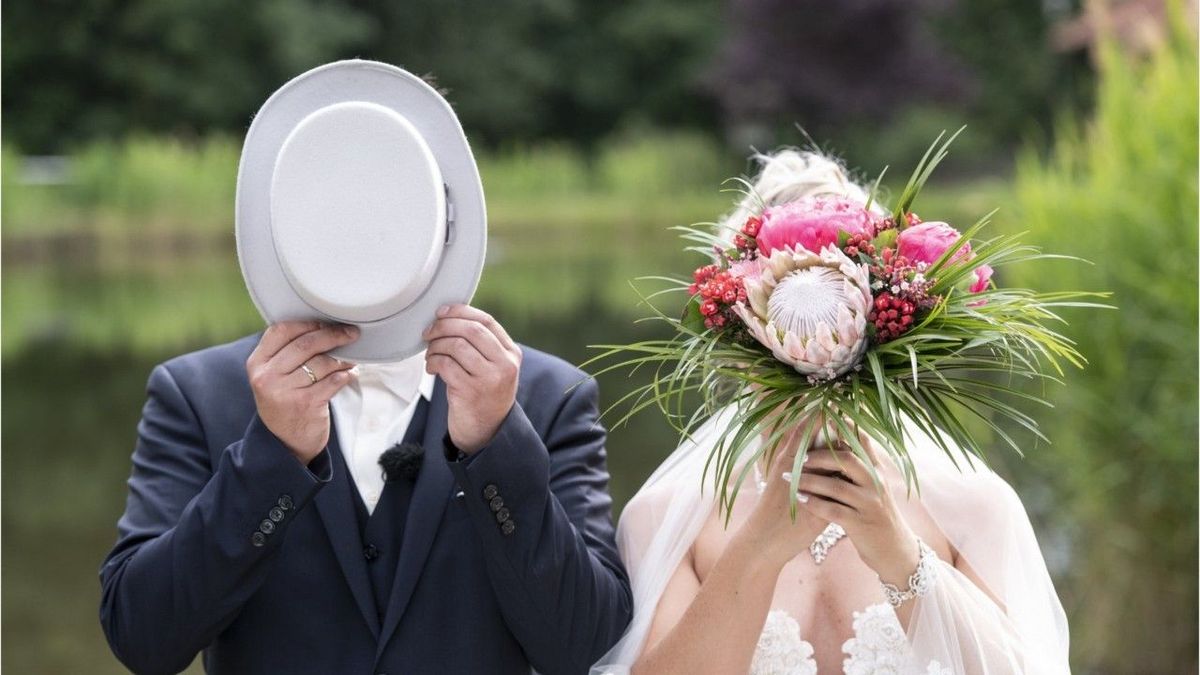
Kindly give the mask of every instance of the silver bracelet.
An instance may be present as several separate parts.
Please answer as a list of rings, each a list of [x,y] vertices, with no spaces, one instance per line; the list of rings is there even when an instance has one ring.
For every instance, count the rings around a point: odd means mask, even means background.
[[[917,597],[922,597],[928,594],[935,584],[937,570],[935,563],[937,556],[919,537],[917,541],[920,553],[916,569],[908,580],[908,588],[902,591],[895,585],[880,581],[885,596],[889,604],[893,607],[898,607],[907,601]]]

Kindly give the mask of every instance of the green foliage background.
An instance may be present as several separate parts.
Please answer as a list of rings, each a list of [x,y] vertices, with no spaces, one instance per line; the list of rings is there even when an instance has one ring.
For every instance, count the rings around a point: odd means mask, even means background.
[[[1119,311],[1087,311],[1067,313],[1089,367],[1068,377],[1069,387],[1050,392],[1058,410],[1042,417],[1044,429],[1055,445],[1029,453],[1040,482],[1059,492],[1057,506],[1044,516],[1069,531],[1076,546],[1061,585],[1072,616],[1078,664],[1118,672],[1187,672],[1195,670],[1197,574],[1197,179],[1197,62],[1195,37],[1178,17],[1170,40],[1145,62],[1131,62],[1110,47],[1104,53],[1094,118],[1086,124],[1064,117],[1048,159],[1027,152],[1018,164],[1008,222],[1051,250],[1067,251],[1095,262],[1091,267],[1064,265],[1011,282],[1109,290]],[[1178,616],[1184,625],[1163,624],[1163,615]]]

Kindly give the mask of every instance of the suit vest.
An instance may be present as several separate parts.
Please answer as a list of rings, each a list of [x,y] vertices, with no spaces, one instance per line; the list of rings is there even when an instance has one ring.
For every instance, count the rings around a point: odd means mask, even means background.
[[[346,471],[351,488],[349,492],[354,505],[363,555],[366,560],[374,596],[377,614],[382,624],[387,609],[403,543],[404,531],[415,482],[404,479],[387,480],[374,510],[369,513],[352,476]],[[412,443],[421,445],[426,424],[428,400],[421,396],[401,444]]]

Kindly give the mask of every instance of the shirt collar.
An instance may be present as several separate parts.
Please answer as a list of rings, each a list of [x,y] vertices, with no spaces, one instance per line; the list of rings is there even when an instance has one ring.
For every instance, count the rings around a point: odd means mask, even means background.
[[[423,350],[417,354],[401,361],[375,364],[361,363],[354,366],[360,382],[369,381],[378,382],[406,402],[413,402],[418,393],[429,401],[433,391],[435,376],[425,371],[425,351]]]

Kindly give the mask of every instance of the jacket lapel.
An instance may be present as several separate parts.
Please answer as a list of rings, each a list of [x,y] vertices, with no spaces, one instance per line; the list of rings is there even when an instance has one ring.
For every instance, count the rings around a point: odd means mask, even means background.
[[[377,659],[381,653],[395,630],[412,596],[436,534],[453,487],[453,476],[443,456],[442,440],[447,430],[447,403],[444,382],[437,378],[430,400],[422,444],[425,455],[414,489],[405,524],[403,543],[398,560],[392,591],[378,643]]]
[[[380,630],[375,604],[351,499],[349,478],[341,450],[335,423],[331,412],[331,425],[329,446],[333,475],[331,482],[318,492],[314,501],[348,585],[361,612],[373,635],[378,638]]]

